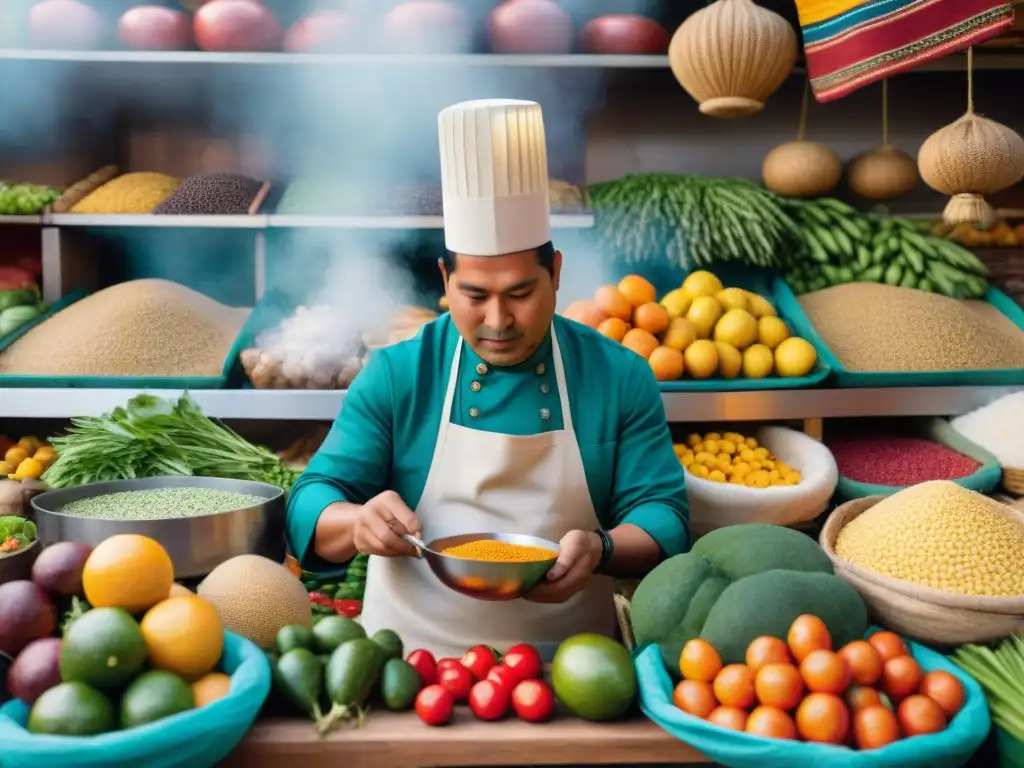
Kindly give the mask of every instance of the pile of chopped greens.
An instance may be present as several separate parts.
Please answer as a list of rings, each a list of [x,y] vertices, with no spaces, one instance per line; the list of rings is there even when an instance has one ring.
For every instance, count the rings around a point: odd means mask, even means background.
[[[21,551],[37,540],[37,530],[35,524],[31,521],[19,516],[0,516],[0,557]]]
[[[51,442],[59,457],[41,478],[53,489],[92,483],[158,476],[202,476],[264,482],[289,490],[300,473],[284,466],[276,454],[265,448],[253,445],[223,424],[204,416],[197,404],[186,393],[175,401],[144,394],[132,398],[127,405],[101,417],[76,417],[66,434],[53,438]]]

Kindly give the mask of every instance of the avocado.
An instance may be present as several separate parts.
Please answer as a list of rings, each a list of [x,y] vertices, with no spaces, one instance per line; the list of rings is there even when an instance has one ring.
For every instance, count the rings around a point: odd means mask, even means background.
[[[62,679],[66,682],[82,682],[102,689],[117,688],[126,684],[140,672],[147,657],[146,646],[139,625],[128,612],[120,608],[105,607],[92,609],[75,620],[65,631],[60,654],[60,668]]]

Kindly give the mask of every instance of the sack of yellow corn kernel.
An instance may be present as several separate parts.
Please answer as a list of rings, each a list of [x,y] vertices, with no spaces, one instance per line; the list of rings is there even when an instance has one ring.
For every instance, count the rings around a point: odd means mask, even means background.
[[[676,452],[686,470],[686,484],[693,533],[698,536],[720,527],[745,523],[762,523],[789,526],[813,520],[826,509],[838,481],[838,470],[831,453],[822,443],[800,432],[780,427],[766,427],[751,435],[733,431],[695,433],[688,436],[684,444],[677,445]]]

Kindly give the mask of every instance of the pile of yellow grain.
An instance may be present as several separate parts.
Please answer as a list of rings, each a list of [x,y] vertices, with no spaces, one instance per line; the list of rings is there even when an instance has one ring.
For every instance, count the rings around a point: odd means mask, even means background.
[[[1024,594],[1024,526],[1014,520],[1012,511],[998,502],[946,480],[923,483],[906,489],[882,500],[852,520],[840,531],[835,544],[836,555],[873,572],[953,593],[974,596],[1018,596]]]
[[[122,175],[102,185],[72,207],[71,212],[85,214],[148,214],[180,185],[180,180],[160,173],[144,172],[137,172]]]
[[[227,307],[178,283],[157,279],[140,279],[119,284],[99,291],[71,305],[33,329],[0,354],[0,374],[15,375],[150,376],[216,376],[221,374],[229,352],[251,310]]]

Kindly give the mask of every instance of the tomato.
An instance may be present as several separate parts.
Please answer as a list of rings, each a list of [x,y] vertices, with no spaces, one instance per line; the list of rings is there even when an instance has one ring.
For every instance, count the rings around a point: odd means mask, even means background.
[[[456,703],[462,703],[466,701],[474,681],[471,672],[461,664],[438,667],[438,684],[450,693]]]
[[[711,683],[722,667],[722,661],[716,649],[705,640],[697,638],[687,641],[682,650],[679,661],[680,672],[683,679]]]
[[[835,744],[843,744],[849,733],[850,719],[849,712],[841,699],[833,694],[819,693],[811,693],[801,702],[796,713],[796,724],[799,735],[806,741]]]
[[[511,647],[504,656],[501,663],[508,668],[514,671],[515,675],[519,681],[530,679],[538,679],[542,676],[543,666],[539,652],[532,645],[521,643]]]
[[[883,660],[877,649],[868,642],[863,640],[857,640],[849,643],[839,651],[839,656],[843,658],[850,668],[852,681],[863,686],[872,686],[880,679],[883,665]]]
[[[804,691],[804,682],[798,669],[791,664],[772,663],[764,666],[757,673],[755,677],[755,691],[757,699],[761,704],[784,710],[790,710],[796,707],[802,699]]]
[[[448,657],[438,659],[436,666],[438,674],[443,670],[454,667],[462,667],[461,660],[456,658]]]
[[[534,679],[529,679],[518,683],[512,692],[512,706],[518,717],[526,722],[542,722],[548,719],[553,715],[555,707],[555,698],[552,689],[542,681]]]
[[[331,604],[337,614],[350,618],[354,618],[360,615],[361,611],[361,601],[352,599],[335,599]]]
[[[919,692],[935,701],[942,709],[947,717],[951,718],[957,714],[965,703],[965,692],[962,684],[953,674],[940,670],[925,673],[920,684]]]
[[[497,664],[497,659],[494,652],[489,646],[483,645],[478,645],[469,649],[462,658],[460,663],[470,671],[478,681],[484,680],[491,668]]]
[[[815,650],[832,650],[832,641],[826,625],[819,617],[811,615],[801,615],[792,623],[787,636],[787,643],[792,654],[797,663],[802,662],[805,657]]]
[[[899,728],[897,717],[887,708],[879,703],[865,707],[855,712],[853,720],[853,730],[855,743],[858,749],[864,750],[880,748],[899,739]]]
[[[438,665],[433,656],[428,650],[418,649],[409,653],[406,660],[416,670],[423,682],[424,686],[428,686],[436,684],[438,679]]]
[[[940,705],[928,697],[920,694],[915,694],[909,696],[901,702],[897,710],[897,717],[901,731],[908,738],[913,736],[941,732],[947,727],[947,719]]]
[[[872,634],[868,639],[868,643],[872,645],[878,652],[884,662],[896,657],[909,655],[909,651],[901,638],[894,633],[887,631],[882,631]]]
[[[713,685],[713,690],[716,698],[722,705],[748,708],[756,702],[754,675],[746,666],[739,664],[731,664],[724,667],[715,678]]]
[[[497,664],[491,668],[487,674],[486,679],[497,683],[504,686],[511,691],[519,681],[515,671],[501,664]]]
[[[882,690],[891,698],[897,701],[917,692],[922,676],[921,666],[911,656],[898,656],[885,662],[882,673],[881,684]]]
[[[431,685],[422,689],[417,695],[415,702],[415,709],[417,714],[424,723],[435,726],[444,725],[451,720],[454,708],[454,701],[451,693],[440,685]]]
[[[723,706],[718,706],[705,718],[711,723],[725,729],[739,731],[744,731],[747,724],[748,716],[746,712],[740,708]]]
[[[481,680],[473,685],[469,694],[469,705],[472,712],[478,719],[488,721],[498,720],[507,713],[510,701],[510,696],[507,688],[490,680]]]
[[[144,5],[131,8],[123,14],[118,23],[118,34],[121,41],[126,47],[147,50],[187,50],[193,42],[191,18],[183,12],[154,5]]]
[[[808,689],[812,692],[835,694],[840,694],[845,691],[851,681],[851,671],[846,661],[839,655],[831,651],[821,650],[816,650],[807,655],[800,664],[799,671]]]
[[[771,636],[761,636],[753,640],[746,650],[745,659],[746,664],[755,674],[763,667],[769,664],[792,664],[791,654],[785,642],[778,638]]]
[[[275,49],[279,44],[283,33],[274,14],[261,3],[254,0],[212,0],[203,5],[195,14],[193,24],[195,39],[200,49],[208,51],[265,51]]]
[[[791,717],[784,711],[775,707],[761,705],[755,708],[747,718],[745,730],[749,733],[769,738],[795,740],[797,735],[796,725]]]

